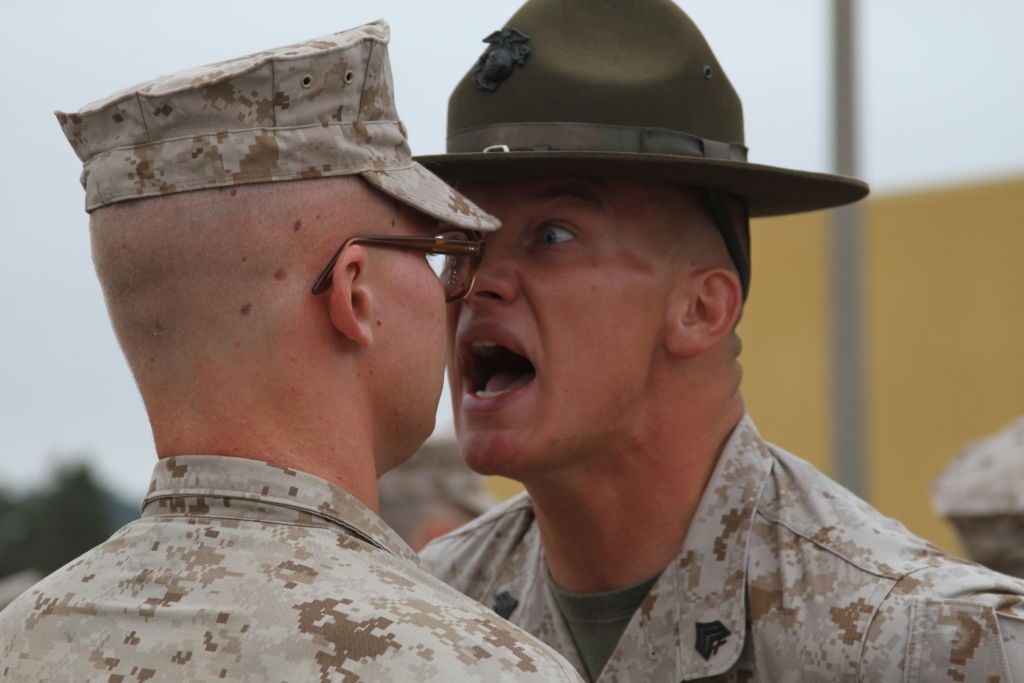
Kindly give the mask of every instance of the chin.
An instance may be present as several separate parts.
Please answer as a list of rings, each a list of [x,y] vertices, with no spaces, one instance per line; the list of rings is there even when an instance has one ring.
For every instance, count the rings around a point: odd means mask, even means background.
[[[512,430],[470,431],[458,433],[458,442],[461,455],[467,466],[478,474],[490,476],[501,476],[521,482],[523,458],[522,441]]]

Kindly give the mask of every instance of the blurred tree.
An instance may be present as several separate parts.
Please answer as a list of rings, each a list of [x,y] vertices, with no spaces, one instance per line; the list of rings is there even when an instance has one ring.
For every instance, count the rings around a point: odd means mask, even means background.
[[[44,489],[17,498],[0,489],[0,577],[26,569],[49,573],[106,539],[124,520],[125,505],[97,482],[86,462],[60,464],[54,471],[51,481]]]
[[[28,566],[23,563],[24,558],[19,556],[23,540],[28,532],[28,526],[25,511],[20,501],[6,491],[0,489],[0,577],[8,575]]]
[[[107,499],[109,494],[96,483],[88,464],[61,465],[57,470],[51,488],[36,499],[32,517],[32,535],[31,540],[33,567],[45,573],[51,572],[85,551],[105,540],[112,531]]]

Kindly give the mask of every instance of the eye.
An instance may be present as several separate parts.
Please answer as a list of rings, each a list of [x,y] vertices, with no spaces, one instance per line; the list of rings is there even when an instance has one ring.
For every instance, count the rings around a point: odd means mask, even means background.
[[[574,235],[568,230],[555,224],[546,224],[539,230],[539,240],[542,244],[549,245],[553,245],[563,243],[568,241],[574,239]]]

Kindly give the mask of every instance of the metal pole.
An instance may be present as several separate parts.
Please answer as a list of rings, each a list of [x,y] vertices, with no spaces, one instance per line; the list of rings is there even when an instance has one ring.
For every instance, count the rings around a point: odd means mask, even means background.
[[[832,213],[832,323],[833,345],[832,361],[833,377],[833,473],[838,481],[862,497],[867,494],[864,454],[865,437],[861,257],[861,213],[858,205],[835,209]],[[834,73],[834,167],[837,174],[857,175],[856,142],[856,73],[854,0],[833,0]]]

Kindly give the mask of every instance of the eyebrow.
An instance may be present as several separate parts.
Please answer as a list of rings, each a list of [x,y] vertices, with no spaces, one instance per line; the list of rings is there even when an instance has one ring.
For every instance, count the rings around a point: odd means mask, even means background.
[[[580,200],[603,209],[605,204],[599,192],[589,183],[582,181],[567,180],[567,181],[555,183],[530,194],[528,199],[536,201],[567,198]]]

